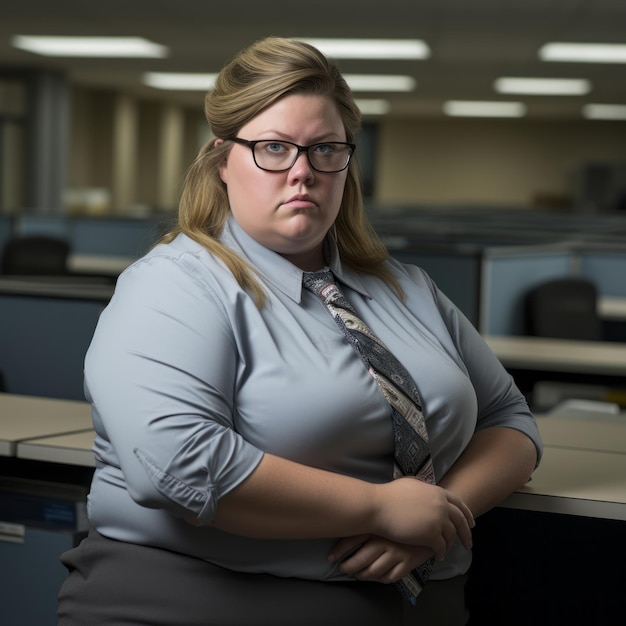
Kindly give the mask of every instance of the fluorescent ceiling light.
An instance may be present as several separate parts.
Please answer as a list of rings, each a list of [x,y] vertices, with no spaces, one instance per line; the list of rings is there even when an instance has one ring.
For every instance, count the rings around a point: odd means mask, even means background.
[[[626,120],[626,105],[591,104],[588,104],[583,107],[582,112],[583,116],[588,119],[603,120]]]
[[[143,77],[143,82],[148,86],[159,89],[170,90],[195,91],[207,91],[213,87],[217,77],[217,73],[174,73],[146,72]]]
[[[490,117],[521,117],[525,115],[526,111],[526,107],[523,103],[517,102],[474,101],[446,101],[443,106],[444,113],[451,116]]]
[[[626,45],[622,44],[567,43],[565,42],[553,42],[542,46],[539,51],[539,58],[544,61],[581,62],[616,63],[626,63]]]
[[[122,58],[137,57],[148,57],[161,58],[167,56],[169,50],[164,46],[160,45],[139,37],[69,37],[47,36],[30,36],[18,35],[12,38],[12,45],[20,49],[45,56],[66,57],[118,57]]]
[[[356,103],[361,112],[362,115],[384,115],[390,111],[390,104],[387,100],[381,99],[356,99]]]
[[[583,95],[588,93],[591,89],[591,85],[589,81],[585,79],[569,79],[525,78],[502,77],[496,80],[494,84],[495,90],[500,93],[511,94],[544,95]]]
[[[368,91],[391,92],[406,92],[413,91],[416,87],[416,83],[415,79],[409,76],[397,75],[376,75],[354,74],[344,74],[344,77],[350,87],[354,91]]]
[[[409,60],[424,59],[430,57],[430,48],[423,40],[393,39],[341,39],[323,38],[305,39],[300,39],[314,46],[327,56],[338,59],[405,59]]]

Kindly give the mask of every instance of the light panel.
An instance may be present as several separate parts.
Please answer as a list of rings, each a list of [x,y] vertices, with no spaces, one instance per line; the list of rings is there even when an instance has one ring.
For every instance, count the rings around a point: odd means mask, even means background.
[[[505,117],[510,118],[523,117],[526,112],[526,105],[519,102],[476,101],[460,101],[457,100],[444,102],[443,110],[445,114],[451,116],[474,117]]]
[[[591,88],[591,82],[585,79],[543,78],[529,78],[503,77],[496,80],[494,84],[494,88],[497,92],[505,94],[546,95],[584,95],[590,92]]]
[[[168,90],[195,91],[207,91],[213,87],[217,77],[217,73],[192,73],[148,72],[143,75],[143,83],[148,86],[159,89]]]
[[[598,104],[588,104],[583,107],[582,112],[584,118],[596,120],[626,120],[626,105]]]
[[[428,58],[431,52],[429,47],[424,41],[417,39],[413,40],[405,39],[349,39],[315,38],[309,39],[303,38],[299,40],[310,44],[317,48],[325,55],[336,59],[376,59],[419,60]]]
[[[384,115],[388,113],[391,107],[389,101],[382,99],[356,99],[355,101],[362,115]]]
[[[168,48],[139,37],[73,37],[16,35],[12,40],[12,45],[17,48],[40,55],[57,57],[144,58],[162,58],[168,55]]]
[[[620,44],[580,43],[558,42],[552,42],[541,47],[538,54],[540,59],[544,61],[576,62],[601,63],[626,63],[626,45]]]
[[[372,91],[379,92],[409,92],[415,90],[417,83],[415,79],[409,76],[399,75],[378,75],[356,74],[344,74],[345,79],[352,90],[360,92]]]

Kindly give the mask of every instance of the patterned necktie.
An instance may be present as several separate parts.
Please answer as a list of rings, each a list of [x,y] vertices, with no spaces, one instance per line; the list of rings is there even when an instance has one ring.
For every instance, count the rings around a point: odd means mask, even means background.
[[[304,273],[303,285],[320,298],[326,306],[350,343],[380,388],[390,405],[395,441],[395,452],[394,479],[403,476],[415,476],[421,480],[435,484],[435,480],[426,427],[419,394],[411,375],[373,332],[358,316],[348,301],[339,290],[329,269],[313,273]],[[430,558],[396,584],[413,605],[431,573],[434,559]]]

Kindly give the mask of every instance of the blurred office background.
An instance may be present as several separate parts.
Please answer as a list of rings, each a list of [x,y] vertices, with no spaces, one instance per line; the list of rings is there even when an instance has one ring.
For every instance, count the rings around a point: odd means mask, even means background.
[[[577,278],[593,283],[602,329],[596,340],[622,342],[626,336],[626,287],[621,279],[626,265],[626,4],[621,0],[323,0],[298,5],[280,0],[215,2],[142,0],[89,3],[66,0],[8,0],[0,11],[0,248],[3,254],[0,282],[2,298],[15,298],[26,274],[47,276],[26,290],[34,297],[32,319],[41,319],[44,291],[51,302],[51,274],[56,274],[55,297],[73,297],[76,305],[57,319],[86,319],[75,308],[90,288],[91,317],[76,348],[71,385],[63,372],[42,370],[38,386],[34,370],[24,367],[21,384],[13,354],[34,334],[27,327],[23,293],[13,310],[24,336],[7,330],[0,362],[8,391],[82,398],[81,357],[102,305],[106,303],[118,272],[146,251],[174,219],[184,173],[209,135],[202,104],[215,74],[242,47],[269,34],[312,40],[338,62],[354,91],[365,118],[357,153],[363,173],[367,211],[395,257],[422,265],[485,336],[515,336],[533,334],[525,310],[530,290],[552,279]],[[33,240],[16,252],[8,244],[25,237],[56,239],[58,271],[49,252],[33,261]],[[67,335],[67,329],[38,329],[46,341]],[[86,37],[108,45],[108,51],[86,49]],[[360,50],[338,47],[337,38],[357,40]]]
[[[3,5],[0,30],[0,215],[39,214],[141,216],[174,211],[183,174],[207,134],[202,111],[203,97],[215,72],[244,45],[269,34],[307,38],[345,38],[407,40],[414,48],[402,59],[343,58],[331,52],[351,81],[366,118],[359,154],[366,175],[368,204],[376,208],[436,206],[551,209],[569,212],[600,213],[625,210],[626,166],[626,83],[624,77],[626,6],[621,0],[386,0],[325,0],[301,5],[280,1],[233,0],[226,2],[115,0],[103,3],[33,0],[10,0]],[[109,58],[102,53],[44,52],[32,37],[139,37],[153,46],[144,52],[123,52],[122,43],[114,44]],[[603,44],[615,57],[576,61],[545,59],[551,43]],[[545,86],[550,93],[538,95],[522,84],[521,93],[501,80],[509,78],[559,79],[573,82]],[[366,91],[356,81],[371,74],[400,78],[400,87],[378,86]],[[173,73],[195,74],[196,88],[160,88]]]

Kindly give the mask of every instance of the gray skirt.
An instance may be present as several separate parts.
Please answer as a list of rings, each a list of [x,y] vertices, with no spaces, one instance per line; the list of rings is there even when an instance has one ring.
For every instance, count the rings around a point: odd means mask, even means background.
[[[92,530],[79,546],[63,554],[60,558],[70,573],[60,588],[58,610],[59,626],[296,626],[346,626],[352,624],[363,626],[398,626],[402,624],[403,600],[394,586],[367,582],[324,582],[233,572],[198,559],[166,550],[111,540]]]

